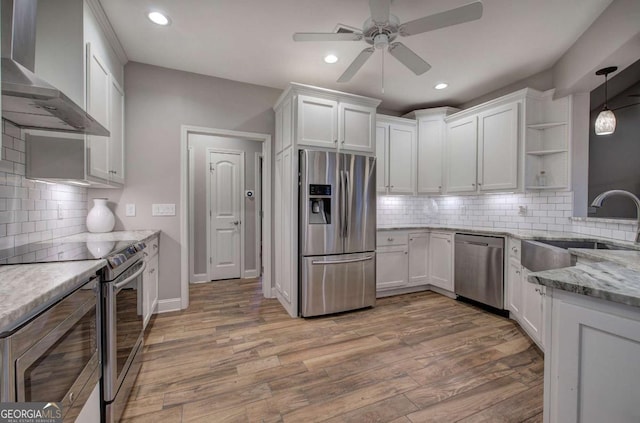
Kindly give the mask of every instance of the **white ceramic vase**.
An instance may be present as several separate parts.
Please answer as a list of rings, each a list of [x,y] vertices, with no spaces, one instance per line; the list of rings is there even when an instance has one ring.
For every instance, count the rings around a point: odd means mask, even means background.
[[[115,217],[107,205],[107,198],[97,198],[92,201],[94,201],[94,205],[87,215],[86,222],[87,230],[92,233],[103,233],[112,231],[115,225]]]

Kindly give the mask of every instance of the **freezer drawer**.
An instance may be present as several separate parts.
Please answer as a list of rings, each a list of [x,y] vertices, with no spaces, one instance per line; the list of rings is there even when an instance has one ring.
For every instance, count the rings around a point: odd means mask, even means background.
[[[375,264],[375,252],[342,255],[303,257],[301,265],[300,309],[301,315],[305,317],[322,315],[357,309],[375,305],[376,289]]]

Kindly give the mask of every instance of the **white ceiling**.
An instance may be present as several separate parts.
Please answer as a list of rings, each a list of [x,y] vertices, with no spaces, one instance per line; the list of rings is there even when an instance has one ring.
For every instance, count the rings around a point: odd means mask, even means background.
[[[335,81],[363,48],[368,47],[364,42],[293,42],[293,32],[332,32],[338,23],[360,28],[369,15],[368,0],[101,0],[104,9],[130,60],[186,71],[283,89],[291,81],[309,84],[383,99],[382,108],[400,111],[426,105],[457,105],[550,68],[613,0],[484,0],[484,13],[481,20],[414,36],[399,39],[432,65],[432,70],[417,77],[390,55],[385,54],[384,77],[385,93],[381,94],[381,52],[377,51],[349,83],[339,85]],[[466,4],[471,0],[394,0],[390,11],[404,22]],[[158,27],[147,20],[146,13],[157,9],[168,14],[172,22],[169,27]],[[339,61],[332,65],[323,63],[323,56],[330,52],[338,55]],[[442,91],[435,91],[432,86],[441,81],[447,81],[451,87]]]

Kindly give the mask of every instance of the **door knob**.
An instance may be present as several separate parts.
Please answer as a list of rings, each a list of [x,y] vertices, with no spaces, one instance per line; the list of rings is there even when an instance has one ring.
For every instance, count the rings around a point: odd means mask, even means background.
[[[240,222],[236,220],[237,221],[232,222],[232,224],[236,226],[239,225]]]

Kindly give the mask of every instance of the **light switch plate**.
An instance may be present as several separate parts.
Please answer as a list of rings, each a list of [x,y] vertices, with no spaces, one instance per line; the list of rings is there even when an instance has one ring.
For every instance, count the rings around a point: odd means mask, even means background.
[[[152,215],[155,216],[175,216],[176,213],[175,208],[175,204],[152,204]]]
[[[136,214],[136,207],[134,203],[127,203],[126,206],[126,216],[129,217],[134,217]]]

